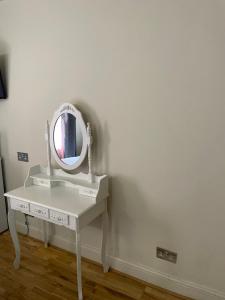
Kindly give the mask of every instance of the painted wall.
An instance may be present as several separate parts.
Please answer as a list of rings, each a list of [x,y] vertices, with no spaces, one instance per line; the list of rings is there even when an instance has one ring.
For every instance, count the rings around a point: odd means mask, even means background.
[[[55,0],[38,1],[32,0],[5,0],[0,2],[0,53],[4,56],[8,79],[9,99],[0,103],[0,118],[1,152],[4,160],[7,190],[20,186],[23,182],[29,167],[38,163],[46,164],[46,147],[44,139],[45,122],[63,102],[68,101],[77,105],[95,128],[95,147],[96,173],[108,173],[111,177],[111,194],[110,208],[112,219],[111,254],[124,261],[185,281],[219,291],[222,298],[225,294],[225,240],[224,236],[225,220],[225,83],[225,2],[221,0],[144,0],[140,1],[130,0],[109,1]],[[100,238],[100,219],[82,233],[83,244],[99,248]],[[156,245],[178,252],[178,261],[176,265],[159,260],[155,257]],[[59,227],[55,229],[57,235],[73,241],[73,233]],[[29,152],[29,164],[17,162],[17,151]],[[41,226],[37,220],[32,226]]]

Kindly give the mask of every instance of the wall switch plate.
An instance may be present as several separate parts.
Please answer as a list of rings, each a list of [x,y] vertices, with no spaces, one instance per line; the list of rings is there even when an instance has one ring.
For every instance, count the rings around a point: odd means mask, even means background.
[[[29,161],[28,157],[28,153],[21,152],[17,152],[18,160],[19,161],[28,162]]]
[[[175,263],[177,262],[177,253],[173,252],[169,250],[164,249],[159,247],[157,247],[156,250],[156,254],[157,258],[165,260],[170,262]]]

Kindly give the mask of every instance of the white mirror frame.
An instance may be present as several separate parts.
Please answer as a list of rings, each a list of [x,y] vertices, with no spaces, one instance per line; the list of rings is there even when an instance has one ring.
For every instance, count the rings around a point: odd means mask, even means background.
[[[87,133],[87,129],[84,120],[83,120],[81,112],[77,109],[72,104],[68,103],[64,103],[54,114],[51,124],[50,129],[50,143],[51,151],[56,161],[63,169],[68,170],[73,170],[77,168],[81,165],[84,160],[86,156],[89,143],[89,138]],[[64,113],[68,113],[73,115],[76,119],[77,122],[80,127],[82,135],[83,141],[82,149],[81,152],[79,160],[77,161],[72,165],[68,165],[62,162],[57,153],[54,142],[54,131],[56,123],[59,117]]]

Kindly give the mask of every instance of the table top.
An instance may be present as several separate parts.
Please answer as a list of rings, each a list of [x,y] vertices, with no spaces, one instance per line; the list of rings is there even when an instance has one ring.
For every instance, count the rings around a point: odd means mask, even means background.
[[[31,185],[32,186],[25,187],[23,186],[16,189],[3,194],[7,197],[9,197],[24,201],[52,209],[55,209],[61,212],[66,213],[73,216],[78,217],[80,216],[92,207],[96,205],[92,197],[87,196],[79,194],[77,190],[73,188],[61,186],[55,186],[50,188],[45,186]]]

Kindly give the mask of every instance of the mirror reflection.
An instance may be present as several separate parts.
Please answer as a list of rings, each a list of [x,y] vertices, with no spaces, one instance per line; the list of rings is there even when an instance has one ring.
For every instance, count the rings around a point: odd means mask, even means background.
[[[59,116],[56,122],[54,130],[54,145],[58,156],[62,162],[68,165],[72,165],[79,160],[82,148],[83,142],[82,133],[80,128],[79,123],[75,117],[75,116],[69,113],[64,113]]]

